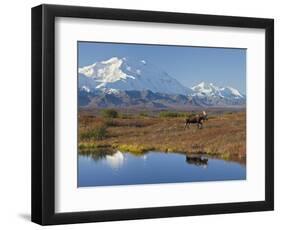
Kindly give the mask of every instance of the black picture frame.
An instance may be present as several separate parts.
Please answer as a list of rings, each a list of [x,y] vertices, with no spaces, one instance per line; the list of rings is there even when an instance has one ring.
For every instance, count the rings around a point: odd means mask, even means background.
[[[119,9],[84,7],[55,5],[42,5],[32,8],[32,205],[31,210],[33,222],[43,225],[63,224],[121,220],[186,216],[213,214],[245,212],[274,210],[274,205],[274,19],[239,17],[193,14],[131,10]],[[164,207],[95,211],[64,213],[55,213],[55,46],[54,42],[55,32],[55,17],[62,17],[117,20],[162,23],[203,25],[249,28],[260,28],[265,29],[266,38],[265,62],[266,102],[265,109],[266,124],[265,131],[265,200],[261,201],[196,205]]]

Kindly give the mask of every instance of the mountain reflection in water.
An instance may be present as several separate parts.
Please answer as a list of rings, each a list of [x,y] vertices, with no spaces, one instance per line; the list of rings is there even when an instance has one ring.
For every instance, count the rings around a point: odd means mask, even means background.
[[[122,152],[118,151],[115,154],[111,155],[107,155],[105,158],[106,162],[111,168],[116,169],[120,168],[124,164],[125,158]]]
[[[212,181],[233,180],[246,180],[246,166],[235,162],[227,161],[220,159],[213,158],[203,155],[188,155],[180,153],[170,153],[151,151],[144,154],[138,154],[116,151],[115,152],[104,149],[103,151],[98,151],[80,152],[78,159],[78,187],[97,186],[120,185],[148,184],[167,183],[194,182]]]

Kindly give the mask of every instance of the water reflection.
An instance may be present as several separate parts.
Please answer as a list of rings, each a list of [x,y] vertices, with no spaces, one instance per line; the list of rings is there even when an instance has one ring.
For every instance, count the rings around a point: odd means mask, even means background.
[[[103,149],[103,151],[99,151],[97,150],[80,152],[78,160],[78,187],[91,186],[123,185],[144,184],[167,183],[192,182],[207,181],[236,180],[242,180],[246,179],[246,166],[238,163],[213,158],[203,155],[187,155],[180,153],[168,153],[152,151],[148,152],[143,155],[125,152],[125,153],[118,151]]]
[[[105,158],[106,158],[106,156],[114,154],[116,152],[111,148],[94,148],[90,149],[87,149],[79,152],[79,155],[88,157],[94,160],[95,161],[99,161]]]
[[[202,166],[203,168],[207,168],[208,164],[208,158],[200,156],[188,156],[187,154],[186,159],[186,163],[198,166]]]
[[[122,152],[118,151],[115,154],[111,155],[106,155],[105,159],[107,164],[112,168],[115,169],[121,168],[124,163],[125,159],[125,158]]]

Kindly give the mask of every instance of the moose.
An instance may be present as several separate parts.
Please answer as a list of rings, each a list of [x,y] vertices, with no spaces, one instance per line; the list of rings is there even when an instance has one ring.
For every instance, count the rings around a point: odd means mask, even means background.
[[[185,129],[186,127],[190,128],[190,124],[197,124],[197,127],[201,129],[202,127],[203,129],[203,121],[208,120],[208,117],[206,112],[204,111],[200,112],[202,113],[197,114],[194,116],[187,118],[186,117],[185,124]]]

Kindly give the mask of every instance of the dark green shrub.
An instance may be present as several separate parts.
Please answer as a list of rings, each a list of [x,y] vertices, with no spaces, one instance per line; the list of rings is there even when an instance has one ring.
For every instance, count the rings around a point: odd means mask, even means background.
[[[186,117],[187,115],[186,113],[182,112],[177,112],[167,111],[163,111],[159,113],[159,117]]]
[[[118,116],[118,112],[114,109],[105,109],[101,111],[101,115],[105,118],[117,118]]]
[[[107,131],[106,126],[100,126],[93,128],[89,130],[81,132],[80,135],[81,140],[101,140],[105,138],[106,138],[107,134]]]
[[[140,111],[139,116],[144,117],[148,117],[150,115],[146,112],[141,112]]]

